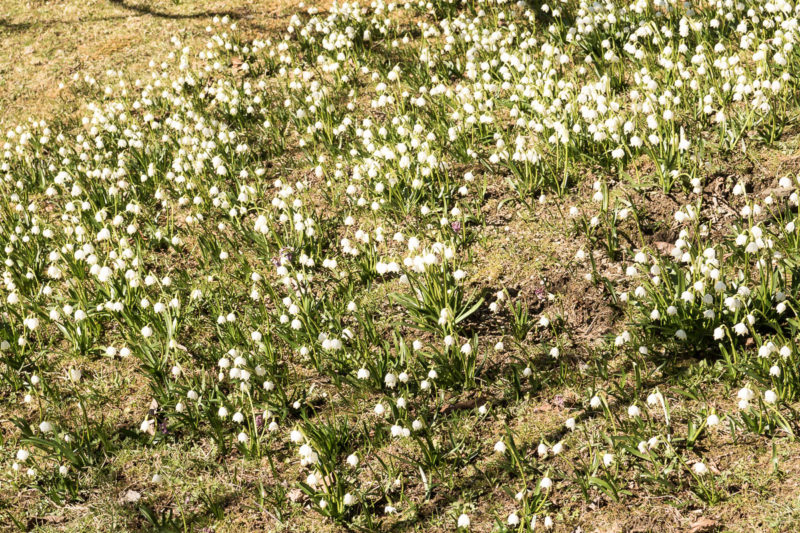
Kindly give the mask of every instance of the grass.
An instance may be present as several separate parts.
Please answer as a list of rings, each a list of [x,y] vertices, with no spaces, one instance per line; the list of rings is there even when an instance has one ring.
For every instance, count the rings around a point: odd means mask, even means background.
[[[195,2],[149,1],[72,0],[19,2],[4,0],[0,5],[0,45],[13,52],[0,57],[0,108],[4,125],[13,124],[34,116],[38,118],[55,117],[64,118],[76,115],[84,104],[84,93],[74,90],[71,81],[76,74],[81,80],[86,76],[97,79],[110,70],[122,69],[132,78],[147,73],[150,61],[162,61],[171,37],[179,35],[186,39],[187,44],[202,45],[206,28],[214,18],[228,15],[237,19],[244,32],[279,33],[284,27],[289,11],[289,4],[278,1],[265,2],[228,0]]]
[[[472,1],[369,6],[240,1],[0,2],[0,71],[0,126],[5,134],[0,202],[3,278],[0,294],[0,529],[50,531],[526,531],[552,527],[556,531],[791,531],[799,529],[798,403],[796,281],[800,242],[793,224],[797,217],[797,51],[782,49],[775,28],[792,13],[762,12],[775,25],[747,25],[748,50],[722,11],[747,24],[746,9],[688,12],[685,6],[590,6],[571,1],[548,7]],[[680,28],[684,15],[700,25],[685,36]],[[771,62],[752,54],[760,45],[774,55]],[[708,94],[711,113],[695,107]]]

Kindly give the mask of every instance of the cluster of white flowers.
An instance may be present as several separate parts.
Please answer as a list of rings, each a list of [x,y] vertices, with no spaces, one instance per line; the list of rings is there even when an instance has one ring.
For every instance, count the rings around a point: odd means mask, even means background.
[[[782,1],[713,2],[702,9],[676,2],[592,3],[580,0],[534,6],[500,0],[390,3],[377,0],[366,6],[348,2],[294,13],[282,38],[243,42],[230,18],[215,19],[204,50],[195,52],[175,36],[169,57],[135,82],[115,70],[85,83],[98,90],[76,128],[35,120],[7,129],[0,143],[0,362],[0,398],[13,398],[19,435],[8,438],[13,486],[50,482],[61,498],[110,452],[104,410],[126,419],[134,410],[141,446],[195,439],[214,441],[217,453],[247,460],[267,457],[273,475],[295,486],[315,511],[338,521],[364,520],[380,500],[387,516],[410,508],[406,485],[418,482],[428,497],[437,485],[430,480],[454,465],[499,461],[508,467],[497,481],[517,488],[507,526],[521,530],[551,529],[560,503],[554,485],[620,498],[627,471],[645,468],[650,478],[669,478],[678,467],[711,499],[717,464],[698,456],[695,440],[722,433],[721,422],[765,434],[786,428],[787,403],[797,399],[795,274],[800,256],[800,177],[788,174],[762,194],[743,178],[722,186],[729,199],[708,198],[709,156],[777,140],[796,105],[798,5]],[[486,273],[483,244],[494,235],[489,221],[513,199],[548,223],[556,211],[574,231],[565,245],[575,282],[596,283],[623,310],[607,343],[576,345],[562,291],[542,284],[513,298]],[[660,359],[687,354],[723,361],[740,409],[727,413],[706,401],[694,411],[675,409],[676,393],[644,386],[661,373]],[[581,413],[560,395],[552,401],[566,412],[558,432],[521,440],[525,423],[512,420],[543,387],[570,379],[586,392]],[[678,207],[654,222],[670,230],[670,243],[657,242],[645,226],[648,203],[667,197],[660,192],[680,195]],[[146,403],[120,406],[100,399],[111,385],[140,400],[133,387],[152,392]],[[475,391],[494,387],[511,406],[496,409]],[[455,527],[468,531],[479,515],[458,509]],[[509,219],[518,230],[530,221],[518,212]],[[469,418],[450,417],[466,405],[475,410]],[[394,466],[398,452],[414,472]],[[686,437],[676,438],[677,424],[688,426]]]

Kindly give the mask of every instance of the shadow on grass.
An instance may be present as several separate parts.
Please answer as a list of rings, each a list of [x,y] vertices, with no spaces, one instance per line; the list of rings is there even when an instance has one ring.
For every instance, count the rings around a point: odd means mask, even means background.
[[[227,16],[233,19],[241,18],[247,14],[245,10],[234,10],[202,11],[194,13],[173,13],[157,10],[147,5],[133,3],[126,0],[108,0],[111,5],[133,12],[127,15],[114,15],[92,18],[64,20],[58,19],[34,21],[15,22],[6,18],[0,18],[0,31],[20,33],[32,30],[40,30],[60,25],[76,25],[89,23],[118,21],[138,16],[148,16],[162,19],[181,20],[202,19]]]
[[[112,5],[144,15],[160,18],[172,19],[176,20],[187,19],[208,18],[217,16],[220,17],[227,16],[233,18],[241,16],[241,12],[230,10],[212,11],[184,14],[164,12],[154,9],[147,5],[137,4],[129,2],[125,0],[108,0]]]

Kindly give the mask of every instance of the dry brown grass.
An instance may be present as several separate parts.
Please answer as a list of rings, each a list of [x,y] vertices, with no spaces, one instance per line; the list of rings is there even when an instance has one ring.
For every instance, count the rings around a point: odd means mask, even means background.
[[[8,125],[32,117],[41,118],[59,116],[74,112],[80,105],[79,95],[72,91],[59,88],[60,82],[67,86],[73,75],[100,77],[106,70],[123,68],[131,78],[145,73],[150,60],[158,61],[169,52],[171,36],[178,35],[188,44],[201,44],[206,33],[205,29],[215,16],[228,16],[237,21],[245,35],[279,35],[296,3],[288,0],[186,0],[177,4],[167,0],[0,0],[0,67],[0,125]]]

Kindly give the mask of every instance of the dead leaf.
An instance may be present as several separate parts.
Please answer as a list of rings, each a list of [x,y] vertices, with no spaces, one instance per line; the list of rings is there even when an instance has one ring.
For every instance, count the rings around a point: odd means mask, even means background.
[[[134,503],[138,502],[141,498],[141,494],[137,491],[133,490],[128,490],[122,498],[122,501],[128,503]]]
[[[660,241],[654,243],[656,248],[660,253],[665,255],[669,255],[674,247],[674,244],[666,242]]]
[[[287,495],[287,499],[291,501],[293,503],[297,503],[303,496],[303,492],[299,489],[294,489],[290,491],[289,491]]]
[[[718,522],[712,519],[702,517],[691,524],[688,533],[705,533],[710,532],[714,530],[719,526]]]

